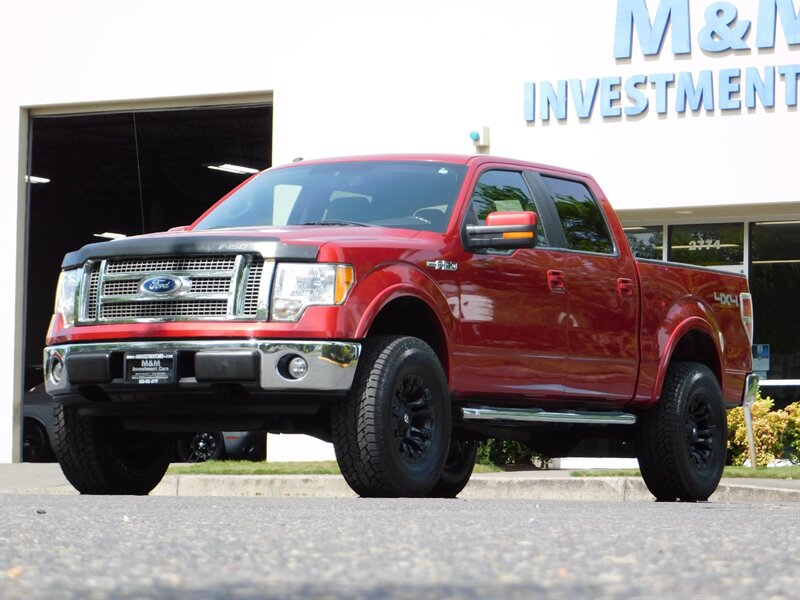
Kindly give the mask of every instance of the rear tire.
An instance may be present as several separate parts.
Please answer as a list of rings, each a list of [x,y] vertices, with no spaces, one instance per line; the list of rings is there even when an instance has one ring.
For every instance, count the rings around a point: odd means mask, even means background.
[[[169,464],[171,445],[168,440],[155,434],[125,430],[116,418],[92,418],[79,415],[77,407],[63,404],[57,398],[54,402],[55,452],[63,472],[72,485],[82,494],[120,495],[146,495],[160,482]]]
[[[669,366],[661,397],[657,404],[641,416],[637,431],[636,447],[641,473],[648,488],[658,501],[706,501],[716,489],[721,478],[727,454],[727,424],[725,408],[719,383],[711,371],[703,364],[691,362],[679,362]]]
[[[431,348],[423,341],[412,337],[382,336],[366,340],[351,390],[346,399],[332,411],[332,436],[338,464],[346,481],[357,494],[368,497],[422,497],[428,495],[439,480],[446,459],[450,439],[451,413],[447,383],[440,362]]]

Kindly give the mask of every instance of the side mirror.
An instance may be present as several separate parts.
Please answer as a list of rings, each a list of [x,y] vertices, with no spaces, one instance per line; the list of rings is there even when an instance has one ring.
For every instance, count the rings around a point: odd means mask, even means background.
[[[470,248],[475,249],[489,248],[494,249],[509,249],[534,248],[536,243],[537,217],[536,213],[525,211],[491,212],[486,219],[486,225],[467,225],[466,229],[467,241]]]

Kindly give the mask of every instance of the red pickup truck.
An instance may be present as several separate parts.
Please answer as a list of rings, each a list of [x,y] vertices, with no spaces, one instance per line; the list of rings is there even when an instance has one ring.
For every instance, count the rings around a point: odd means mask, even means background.
[[[726,458],[726,411],[756,392],[757,380],[751,373],[752,305],[745,277],[705,269],[634,258],[606,197],[590,175],[549,166],[488,156],[388,155],[297,162],[258,173],[215,204],[192,225],[162,233],[88,245],[65,256],[44,359],[47,391],[54,397],[58,459],[69,481],[83,494],[147,494],[164,476],[172,442],[181,432],[222,429],[304,433],[332,442],[344,478],[362,496],[456,496],[470,479],[480,439],[515,439],[551,456],[563,456],[584,439],[601,438],[633,446],[647,485],[658,500],[705,500],[716,490]]]

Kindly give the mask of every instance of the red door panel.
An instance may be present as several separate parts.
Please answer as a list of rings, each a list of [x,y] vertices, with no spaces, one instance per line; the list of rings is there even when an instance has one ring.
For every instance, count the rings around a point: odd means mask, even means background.
[[[637,312],[638,294],[635,283],[636,277],[632,260],[615,256],[578,253],[565,253],[565,267],[569,317],[568,330],[568,362],[565,394],[569,396],[603,399],[614,401],[627,400],[633,396],[637,373]]]
[[[567,337],[566,332],[567,305],[566,294],[551,287],[549,272],[559,269],[559,253],[538,249],[518,250],[512,255],[476,254],[458,264],[461,284],[460,305],[460,343],[455,350],[459,391],[473,395],[512,395],[522,398],[557,399],[562,396],[566,364]]]

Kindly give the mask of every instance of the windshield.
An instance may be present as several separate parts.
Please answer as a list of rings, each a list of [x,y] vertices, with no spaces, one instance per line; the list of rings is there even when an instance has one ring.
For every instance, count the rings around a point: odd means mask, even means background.
[[[389,227],[444,232],[451,214],[466,171],[466,166],[440,162],[384,161],[366,161],[302,165],[266,171],[256,177],[216,207],[197,224],[196,230],[266,226],[307,225],[356,225]]]

